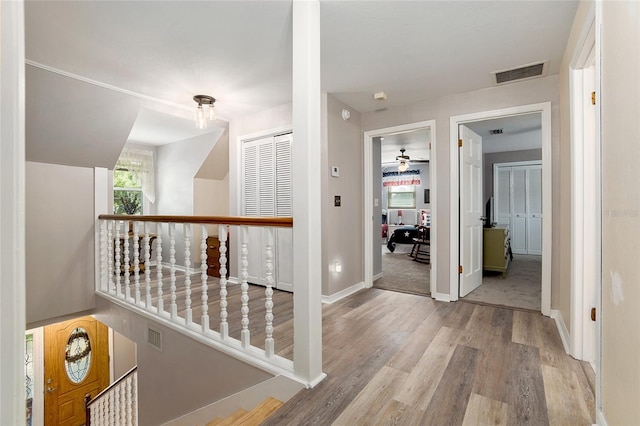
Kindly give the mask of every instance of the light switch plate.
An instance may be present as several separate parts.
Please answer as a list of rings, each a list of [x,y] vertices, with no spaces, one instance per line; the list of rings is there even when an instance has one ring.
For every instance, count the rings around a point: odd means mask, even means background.
[[[334,177],[339,177],[339,167],[337,166],[331,166],[331,176]]]

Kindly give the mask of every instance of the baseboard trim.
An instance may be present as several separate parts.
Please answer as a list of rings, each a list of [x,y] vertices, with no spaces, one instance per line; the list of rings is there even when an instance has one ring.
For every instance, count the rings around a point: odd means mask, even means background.
[[[381,271],[380,273],[373,276],[373,280],[374,282],[379,279],[383,277],[383,273]]]
[[[564,349],[567,354],[570,354],[570,336],[567,328],[560,311],[551,309],[550,313],[550,317],[554,319],[563,344]]]
[[[432,298],[438,301],[445,302],[451,302],[449,294],[433,292],[431,294]]]
[[[269,379],[216,402],[200,408],[163,424],[163,426],[180,426],[203,425],[218,417],[227,417],[237,410],[241,408],[249,411],[258,405],[268,397],[273,397],[283,402],[287,401],[305,387],[302,384],[284,376],[279,375]]]
[[[608,424],[605,417],[604,416],[603,412],[601,410],[597,410],[596,415],[596,424],[599,426],[608,426]]]
[[[360,290],[365,288],[364,282],[360,282],[340,291],[328,296],[322,295],[322,304],[332,304],[342,299],[351,295]]]

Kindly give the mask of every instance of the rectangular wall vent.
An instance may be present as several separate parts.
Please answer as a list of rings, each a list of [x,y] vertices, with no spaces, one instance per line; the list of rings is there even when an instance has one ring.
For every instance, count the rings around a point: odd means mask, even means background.
[[[492,73],[494,76],[494,85],[499,85],[522,80],[536,78],[544,76],[547,74],[547,61],[538,63],[527,65],[512,69],[501,71],[497,71]]]
[[[161,332],[148,327],[147,338],[148,336],[147,342],[153,347],[161,351],[162,349],[162,336]]]

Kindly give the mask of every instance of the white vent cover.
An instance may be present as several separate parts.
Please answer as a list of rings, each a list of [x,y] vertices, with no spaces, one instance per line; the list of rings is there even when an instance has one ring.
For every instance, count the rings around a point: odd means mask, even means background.
[[[510,83],[515,81],[519,81],[542,77],[547,75],[548,61],[542,62],[521,66],[516,68],[505,70],[492,72],[494,85],[500,85]]]
[[[147,342],[153,347],[161,351],[162,349],[162,335],[160,331],[155,330],[150,327],[148,327],[147,338]]]

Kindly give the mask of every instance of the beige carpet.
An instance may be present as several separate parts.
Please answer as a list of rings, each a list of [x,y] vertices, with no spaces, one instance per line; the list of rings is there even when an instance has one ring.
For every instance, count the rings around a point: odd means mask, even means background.
[[[514,255],[514,259],[509,265],[505,279],[502,279],[502,273],[485,271],[483,278],[482,285],[461,300],[537,311],[541,311],[541,279],[542,257],[533,255]]]
[[[382,250],[382,267],[383,277],[373,282],[373,287],[381,289],[428,296],[430,293],[430,264],[427,264],[414,261],[408,255],[412,246],[406,245],[398,244],[394,253],[390,253],[385,245]]]

